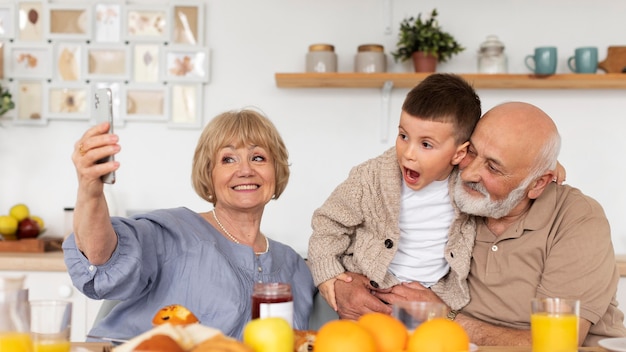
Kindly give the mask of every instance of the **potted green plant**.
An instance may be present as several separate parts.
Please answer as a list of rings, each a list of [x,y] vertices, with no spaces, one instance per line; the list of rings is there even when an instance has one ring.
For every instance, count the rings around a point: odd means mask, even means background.
[[[447,62],[452,56],[461,52],[465,49],[456,41],[452,35],[447,32],[443,31],[436,18],[438,14],[436,9],[432,10],[429,20],[422,20],[421,13],[416,18],[412,17],[406,18],[400,24],[399,38],[397,44],[397,51],[391,53],[396,61],[405,61],[409,59],[413,59],[416,72],[435,72],[437,62]],[[428,61],[423,64],[422,60]]]
[[[12,99],[12,96],[10,92],[7,88],[5,88],[0,85],[0,116],[4,115],[7,112],[15,107],[15,105]]]

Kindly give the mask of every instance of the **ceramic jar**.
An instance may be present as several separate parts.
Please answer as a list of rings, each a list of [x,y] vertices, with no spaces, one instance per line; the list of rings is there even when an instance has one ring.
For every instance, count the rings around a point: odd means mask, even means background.
[[[478,73],[485,73],[494,74],[501,73],[508,73],[507,62],[507,58],[504,52],[504,44],[495,35],[491,35],[486,38],[486,41],[481,44],[478,54]]]
[[[358,46],[357,53],[355,57],[355,72],[370,73],[386,72],[387,66],[383,45],[373,44],[365,44]]]
[[[334,46],[329,44],[313,44],[309,46],[309,51],[306,56],[306,72],[337,72],[337,56],[334,50]]]

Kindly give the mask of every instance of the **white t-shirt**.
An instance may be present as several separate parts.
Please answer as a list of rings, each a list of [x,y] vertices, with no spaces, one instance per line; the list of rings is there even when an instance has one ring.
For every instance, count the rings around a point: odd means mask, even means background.
[[[448,191],[448,179],[441,181],[435,181],[426,187],[418,191],[414,191],[407,186],[403,182],[399,220],[400,238],[397,251],[389,267],[389,271],[402,281],[417,281],[426,287],[430,287],[448,272],[449,266],[444,257],[444,252],[448,237],[449,228],[454,218],[454,210],[451,204]]]

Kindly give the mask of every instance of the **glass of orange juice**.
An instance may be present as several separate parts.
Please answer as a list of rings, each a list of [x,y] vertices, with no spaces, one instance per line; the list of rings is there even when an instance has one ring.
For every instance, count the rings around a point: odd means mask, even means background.
[[[30,302],[31,320],[31,336],[33,344],[33,352],[70,352],[70,334],[71,326],[72,304],[70,301],[55,300],[34,300]]]
[[[536,298],[531,300],[531,325],[532,347],[532,352],[574,352],[578,351],[578,339],[579,317],[580,301],[572,299],[552,298]]]

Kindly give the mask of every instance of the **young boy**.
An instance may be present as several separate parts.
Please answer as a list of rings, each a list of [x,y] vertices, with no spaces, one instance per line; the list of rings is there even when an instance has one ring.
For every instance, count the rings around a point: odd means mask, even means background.
[[[470,136],[481,115],[480,100],[473,88],[459,76],[448,74],[432,74],[409,92],[403,104],[395,146],[382,154],[353,168],[347,180],[340,184],[320,208],[315,211],[312,220],[313,233],[310,239],[307,259],[316,285],[330,306],[337,310],[334,293],[335,279],[346,279],[345,272],[354,272],[366,276],[370,281],[371,288],[386,289],[402,282],[419,281],[424,287],[429,287],[454,310],[461,308],[470,301],[466,281],[468,272],[457,268],[469,268],[470,255],[454,255],[456,249],[473,245],[475,234],[475,224],[456,210],[449,195],[450,184],[455,177],[450,177],[466,154]]]

